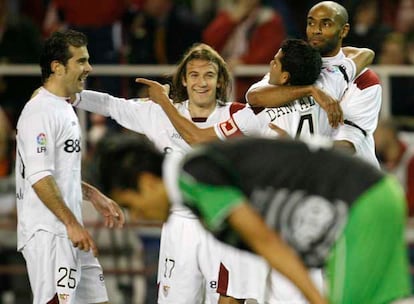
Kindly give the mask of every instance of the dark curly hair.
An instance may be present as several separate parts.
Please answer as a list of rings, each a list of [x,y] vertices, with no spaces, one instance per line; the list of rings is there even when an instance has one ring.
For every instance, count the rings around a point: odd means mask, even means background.
[[[322,65],[322,61],[320,53],[309,45],[306,41],[299,39],[287,39],[281,44],[281,49],[283,53],[281,60],[282,70],[290,73],[289,85],[310,85],[314,83],[320,74]]]

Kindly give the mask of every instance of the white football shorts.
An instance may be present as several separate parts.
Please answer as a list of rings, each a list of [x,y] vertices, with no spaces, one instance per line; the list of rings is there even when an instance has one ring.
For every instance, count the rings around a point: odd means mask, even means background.
[[[97,259],[93,255],[91,251],[85,252],[75,248],[67,237],[61,237],[47,231],[40,230],[36,232],[24,247],[22,253],[25,259],[30,282],[33,294],[33,304],[57,303],[72,304],[82,304],[107,302],[108,298],[102,268]]]
[[[224,252],[220,268],[218,287],[218,292],[222,295],[230,296],[237,299],[251,299],[256,301],[263,304],[266,291],[266,282],[269,271],[269,267],[266,261],[261,257],[255,254],[242,250],[233,247],[227,246]]]
[[[216,291],[217,287],[218,269],[220,262],[220,251],[215,248],[215,244],[219,243],[201,224],[198,219],[178,215],[173,212],[170,215],[167,222],[163,224],[161,235],[160,251],[158,271],[158,304],[182,304],[217,303],[219,296]]]

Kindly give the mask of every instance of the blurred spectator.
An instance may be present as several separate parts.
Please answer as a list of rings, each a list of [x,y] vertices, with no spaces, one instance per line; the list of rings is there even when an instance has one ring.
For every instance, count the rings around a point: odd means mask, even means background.
[[[96,177],[97,171],[95,157],[96,159],[96,149],[98,144],[104,137],[109,135],[111,132],[107,123],[107,118],[101,115],[94,113],[88,113],[90,126],[89,125],[87,140],[87,149],[86,153],[82,156],[82,168],[83,180],[89,183],[94,185],[99,186]]]
[[[414,117],[414,96],[412,93],[412,89],[414,86],[414,76],[405,75],[405,76],[390,76],[391,92],[391,112],[393,116],[400,117]],[[403,33],[393,32],[388,34],[382,44],[382,48],[379,54],[377,54],[379,64],[390,65],[405,65],[409,63],[405,37]]]
[[[378,126],[374,134],[377,156],[381,164],[383,169],[395,175],[405,189],[407,198],[409,213],[410,216],[414,216],[414,145],[404,141],[399,135],[395,122],[389,120],[387,121],[381,121]]]
[[[108,128],[106,124],[106,117],[95,113],[91,113],[90,118],[91,125],[88,132],[88,142],[92,149],[93,152],[96,147],[97,143],[105,136],[108,131]]]
[[[413,32],[414,30],[414,0],[400,0],[399,3],[396,14],[396,20],[395,27],[397,31],[404,33]]]
[[[407,34],[406,37],[406,49],[407,59],[409,64],[414,65],[414,29],[413,31]]]
[[[286,38],[286,34],[283,21],[281,17],[274,9],[264,6],[260,0],[230,0],[227,8],[219,11],[216,17],[203,32],[203,41],[217,50],[231,67],[241,64],[266,64],[270,62],[280,47],[281,42]],[[245,102],[244,95],[251,84],[259,80],[258,78],[246,77],[239,77],[236,82],[236,92],[235,97],[237,101]]]
[[[14,155],[13,144],[12,128],[8,118],[0,106],[0,199],[1,202],[0,207],[0,214],[4,214],[4,210],[10,210],[14,209],[15,199],[15,195],[14,176],[13,174],[14,170],[13,153]],[[6,196],[8,197],[6,200]]]
[[[376,0],[362,0],[355,3],[353,7],[349,10],[351,19],[350,22],[350,30],[345,40],[346,45],[357,47],[367,47],[373,50],[377,55],[381,48],[381,43],[392,30],[390,27],[382,23],[382,16],[380,3]],[[375,57],[374,63],[378,62],[378,56]]]
[[[406,43],[404,34],[397,32],[392,32],[385,36],[381,46],[380,51],[377,55],[379,64],[390,65],[403,65],[408,63],[407,58],[406,47]]]
[[[377,6],[381,14],[379,15],[380,23],[393,29],[395,28],[396,21],[397,17],[397,12],[400,4],[402,0],[374,0],[377,2]],[[359,5],[360,2],[364,2],[364,0],[344,0],[342,4],[347,8],[349,12],[353,12],[349,17],[352,17],[354,13],[354,8]],[[341,2],[340,0],[336,2]]]
[[[39,59],[42,40],[38,28],[32,23],[30,19],[20,15],[12,15],[9,9],[7,0],[0,0],[0,64],[31,64],[38,63]],[[39,77],[19,76],[0,76],[0,100],[4,111],[6,111],[11,120],[12,126],[15,125],[18,115],[34,89],[40,85],[40,81]]]
[[[263,0],[263,4],[273,7],[283,18],[284,25],[286,30],[287,37],[297,38],[301,36],[301,30],[305,27],[299,27],[299,25],[294,18],[294,14],[293,10],[296,10],[296,7],[293,6],[292,0]],[[299,6],[304,6],[302,2]],[[304,16],[301,16],[302,21]]]
[[[48,1],[42,0],[22,0],[18,1],[14,1],[16,2],[20,2],[20,6],[19,9],[21,14],[31,19],[38,29],[40,30],[42,29],[46,11]]]
[[[132,6],[124,19],[124,23],[126,42],[128,49],[128,63],[133,64],[175,64],[181,57],[184,52],[193,44],[201,40],[201,25],[187,7],[175,4],[173,0],[142,0],[138,5]],[[143,86],[139,86],[132,81],[130,87],[133,89],[142,91]],[[145,93],[141,93],[131,92],[130,95],[137,96],[145,96]]]
[[[88,38],[88,49],[92,59],[92,64],[119,64],[121,60],[120,51],[122,44],[122,37],[121,22],[122,16],[126,9],[128,0],[90,0],[86,1],[80,0],[51,0],[49,4],[44,24],[44,34],[47,38],[53,32],[65,28],[70,28],[84,33]],[[93,77],[93,74],[89,79],[88,87],[95,89],[99,89],[104,90],[116,95],[120,95],[120,83],[119,78],[107,77]]]
[[[200,20],[202,27],[205,27],[215,16],[215,12],[217,11],[217,7],[221,4],[218,3],[221,1],[215,1],[195,0],[190,0],[189,6],[198,20]]]

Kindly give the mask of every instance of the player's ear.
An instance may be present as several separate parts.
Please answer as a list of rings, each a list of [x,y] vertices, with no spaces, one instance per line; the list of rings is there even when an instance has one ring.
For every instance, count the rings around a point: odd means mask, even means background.
[[[60,61],[55,60],[51,62],[51,71],[56,74],[59,75],[63,72],[62,71],[63,66]]]
[[[342,27],[341,34],[342,35],[340,35],[343,40],[348,34],[350,29],[350,27],[349,23],[347,23]]]
[[[289,83],[290,81],[290,73],[286,71],[282,71],[280,79],[281,85],[285,85]]]
[[[182,80],[182,85],[185,87],[187,87],[187,83],[185,77],[183,77]]]

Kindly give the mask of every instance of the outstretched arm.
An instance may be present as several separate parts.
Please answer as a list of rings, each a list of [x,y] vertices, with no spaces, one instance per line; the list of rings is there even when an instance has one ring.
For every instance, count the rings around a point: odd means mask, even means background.
[[[187,143],[191,145],[197,144],[214,140],[217,140],[218,138],[215,132],[214,127],[204,128],[200,128],[186,118],[181,115],[174,106],[169,98],[166,87],[155,81],[150,80],[142,78],[137,78],[136,82],[148,85],[149,89],[149,96],[151,100],[157,103],[161,106],[175,128],[180,134]]]
[[[82,181],[82,190],[83,198],[91,202],[95,208],[104,218],[104,223],[106,227],[112,228],[114,227],[121,228],[125,222],[124,214],[118,204],[111,199],[106,196],[97,189],[89,184]]]
[[[262,219],[248,204],[244,203],[235,208],[229,217],[228,220],[232,228],[237,231],[246,243],[258,254],[264,257],[272,267],[291,280],[301,291],[311,304],[325,304],[327,302],[321,295],[310,279],[308,271],[302,262],[293,250],[280,238],[278,234],[268,228]]]

